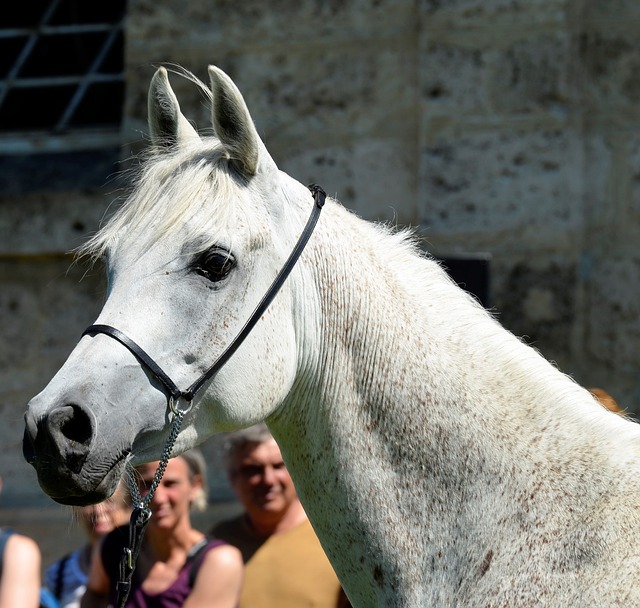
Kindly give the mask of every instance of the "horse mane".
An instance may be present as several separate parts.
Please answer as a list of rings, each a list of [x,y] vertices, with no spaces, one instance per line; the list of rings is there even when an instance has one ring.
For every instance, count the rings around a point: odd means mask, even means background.
[[[482,360],[499,359],[495,378],[487,377],[487,383],[498,382],[506,387],[506,394],[515,395],[518,387],[537,387],[532,401],[542,405],[541,412],[550,419],[556,417],[568,423],[581,422],[595,434],[608,433],[615,427],[620,432],[634,432],[612,416],[611,425],[602,425],[603,415],[607,415],[606,409],[570,376],[560,371],[554,363],[547,360],[537,349],[503,327],[493,311],[487,311],[476,298],[458,287],[439,262],[423,249],[417,236],[409,229],[398,230],[391,226],[354,220],[359,226],[349,225],[347,229],[353,238],[354,230],[362,233],[360,241],[368,250],[367,257],[379,256],[386,268],[386,280],[395,283],[392,291],[414,301],[416,307],[423,310],[422,318],[429,320],[429,332],[438,331],[444,341],[457,340],[470,358]],[[496,413],[505,408],[519,408],[522,404],[514,400],[510,403],[485,402],[487,407],[496,408]],[[333,243],[350,242],[345,235],[331,239]],[[477,386],[472,393],[490,392],[488,388]],[[341,226],[351,223],[340,218]],[[347,215],[357,218],[354,214],[346,210]]]

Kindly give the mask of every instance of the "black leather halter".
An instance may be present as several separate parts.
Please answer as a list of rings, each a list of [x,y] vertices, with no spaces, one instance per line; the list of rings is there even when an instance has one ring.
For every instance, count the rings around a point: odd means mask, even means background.
[[[211,379],[231,357],[249,334],[278,292],[298,260],[316,225],[322,208],[325,202],[326,194],[320,186],[311,183],[309,188],[313,196],[315,204],[305,227],[287,260],[269,288],[243,327],[234,339],[219,356],[215,362],[189,387],[183,391],[179,388],[154,360],[139,345],[118,329],[109,325],[98,324],[89,326],[82,335],[101,333],[110,336],[119,342],[132,352],[136,357],[155,377],[164,387],[168,395],[171,408],[181,399],[190,404],[197,393],[207,381]]]

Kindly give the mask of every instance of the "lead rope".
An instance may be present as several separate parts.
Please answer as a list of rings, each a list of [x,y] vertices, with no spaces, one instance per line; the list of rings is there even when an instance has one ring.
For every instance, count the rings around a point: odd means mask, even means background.
[[[152,513],[149,505],[163,476],[174,445],[180,430],[184,416],[189,412],[193,404],[189,401],[184,409],[179,408],[176,399],[169,397],[169,408],[174,414],[173,424],[161,456],[160,462],[150,486],[148,493],[142,498],[132,474],[127,477],[127,482],[134,507],[129,524],[129,546],[124,547],[119,566],[119,579],[116,586],[116,608],[124,608],[130,592],[132,578],[144,535]]]

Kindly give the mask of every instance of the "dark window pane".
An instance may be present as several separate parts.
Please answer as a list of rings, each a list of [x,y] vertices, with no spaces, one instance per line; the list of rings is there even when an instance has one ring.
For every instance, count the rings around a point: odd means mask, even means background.
[[[99,67],[98,72],[102,74],[119,74],[123,71],[124,61],[124,35],[122,31],[119,31],[116,36],[111,45],[106,56]]]
[[[3,2],[0,20],[0,29],[33,27],[40,22],[45,11],[49,6],[52,0],[28,0],[21,2]]]
[[[9,72],[13,67],[17,58],[27,42],[27,37],[22,37],[0,38],[0,79],[3,79],[7,77]]]
[[[124,15],[126,3],[126,0],[109,0],[105,1],[87,0],[62,0],[49,23],[53,25],[85,24],[108,23],[116,23],[121,20]]]
[[[49,35],[40,37],[20,72],[19,77],[26,78],[53,76],[82,75],[89,70],[106,37],[105,31],[98,33],[92,33],[68,35]]]
[[[55,126],[67,106],[76,87],[72,86],[57,86],[51,87],[15,89],[10,90],[1,108],[0,115],[0,131],[14,131],[36,129],[49,129]]]
[[[70,122],[70,126],[74,127],[79,126],[85,127],[94,126],[111,127],[120,125],[124,100],[124,83],[119,81],[114,83],[97,83],[90,86]]]

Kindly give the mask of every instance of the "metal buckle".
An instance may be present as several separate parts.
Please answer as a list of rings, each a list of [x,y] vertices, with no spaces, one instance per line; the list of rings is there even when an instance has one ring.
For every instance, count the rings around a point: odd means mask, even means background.
[[[177,398],[170,396],[169,399],[169,408],[172,413],[177,416],[181,414],[181,415],[185,415],[191,411],[193,404],[193,399],[188,401],[181,396]],[[179,408],[179,403],[181,399],[185,401],[186,407],[182,409]]]

